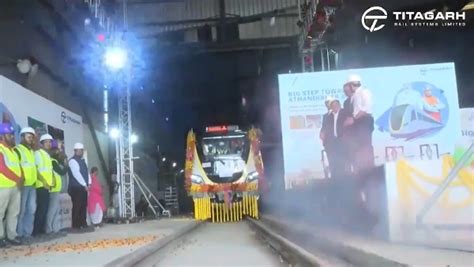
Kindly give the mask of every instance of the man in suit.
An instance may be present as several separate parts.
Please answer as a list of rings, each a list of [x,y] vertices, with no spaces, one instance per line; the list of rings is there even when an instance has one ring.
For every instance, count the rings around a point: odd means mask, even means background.
[[[353,113],[353,107],[351,101],[353,94],[352,90],[349,84],[345,84],[343,88],[344,93],[346,97],[346,98],[343,104],[343,108],[345,112],[350,114]]]
[[[331,110],[330,105],[334,98],[330,97],[326,97],[328,98],[325,101],[325,105],[327,109],[327,113],[323,115],[322,120],[320,135],[320,139],[322,140],[323,144],[324,147],[325,145],[325,135],[327,134],[326,132],[328,131],[328,127],[327,123],[329,115],[331,114]]]
[[[343,141],[344,129],[344,122],[346,118],[346,112],[341,109],[341,105],[339,100],[335,99],[330,102],[330,112],[328,115],[324,126],[321,130],[323,133],[324,138],[323,141],[327,156],[330,170],[331,174],[331,178],[339,178],[345,174],[345,169],[347,169],[347,154],[345,151],[345,146]]]

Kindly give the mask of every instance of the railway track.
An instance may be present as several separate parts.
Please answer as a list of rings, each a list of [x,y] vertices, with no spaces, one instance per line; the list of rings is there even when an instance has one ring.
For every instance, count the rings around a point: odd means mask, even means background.
[[[126,256],[108,264],[108,266],[230,266],[350,266],[354,265],[313,248],[310,252],[292,241],[287,237],[292,233],[269,227],[261,221],[249,219],[238,222],[216,224],[203,222],[189,229],[179,236],[162,242],[159,246],[146,248],[137,254]]]

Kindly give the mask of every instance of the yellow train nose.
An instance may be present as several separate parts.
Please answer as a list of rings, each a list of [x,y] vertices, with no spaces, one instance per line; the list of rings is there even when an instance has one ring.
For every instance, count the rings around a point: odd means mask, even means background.
[[[202,221],[210,219],[213,223],[232,222],[240,221],[245,216],[249,216],[258,219],[259,215],[258,206],[258,197],[250,195],[244,195],[242,200],[229,203],[231,204],[221,203],[211,203],[211,198],[207,197],[193,199],[194,203],[194,216],[196,220],[202,220]]]

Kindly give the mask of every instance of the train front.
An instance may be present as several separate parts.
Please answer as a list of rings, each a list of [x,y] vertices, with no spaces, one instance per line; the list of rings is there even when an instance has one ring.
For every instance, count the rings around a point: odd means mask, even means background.
[[[207,127],[205,133],[196,133],[192,130],[188,133],[187,144],[185,173],[187,190],[194,202],[194,215],[196,220],[205,220],[210,219],[214,222],[222,222],[239,221],[245,216],[258,218],[259,180],[263,178],[263,167],[259,145],[258,130],[252,129],[247,132],[241,130],[236,126],[219,126],[215,127]]]

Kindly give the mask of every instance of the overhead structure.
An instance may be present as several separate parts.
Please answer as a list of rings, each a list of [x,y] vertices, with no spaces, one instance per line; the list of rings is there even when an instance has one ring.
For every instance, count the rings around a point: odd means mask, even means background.
[[[127,0],[122,0],[122,29],[121,33],[116,31],[116,23],[107,14],[105,8],[99,0],[85,0],[89,6],[90,10],[99,21],[100,25],[113,42],[113,47],[105,51],[104,62],[111,71],[116,72],[116,77],[122,77],[124,86],[118,90],[118,129],[113,133],[118,140],[116,144],[117,164],[117,174],[119,186],[118,191],[118,198],[119,216],[123,219],[132,219],[136,217],[135,208],[135,182],[137,182],[139,189],[151,207],[156,207],[152,204],[153,200],[158,203],[157,206],[163,210],[162,214],[169,215],[169,211],[162,207],[145,184],[139,178],[134,171],[134,164],[133,145],[137,140],[137,136],[132,133],[131,83],[133,64],[127,61],[133,61],[133,55],[128,55],[125,46],[124,35],[126,35],[128,30],[127,11]],[[104,98],[104,112],[107,105]],[[104,96],[109,94],[105,91]],[[154,208],[155,215],[158,215]]]
[[[341,4],[341,1],[335,0],[300,0],[300,9],[299,9],[301,21],[300,22],[301,31],[298,40],[298,47],[302,62],[302,72],[312,72],[316,70],[315,61],[321,64],[320,71],[328,71],[332,69],[336,69],[338,65],[338,53],[334,50],[329,48],[326,36],[328,30],[332,25],[331,20],[336,11]]]

